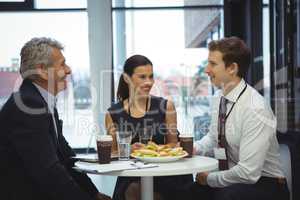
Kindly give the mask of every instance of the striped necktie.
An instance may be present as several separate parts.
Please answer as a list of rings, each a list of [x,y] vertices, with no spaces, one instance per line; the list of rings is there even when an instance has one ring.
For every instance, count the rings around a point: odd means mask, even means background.
[[[219,170],[227,170],[228,168],[227,151],[226,146],[227,148],[227,144],[225,134],[226,113],[227,108],[226,105],[228,101],[226,98],[222,97],[221,98],[219,108],[218,126],[218,147],[221,148],[225,148],[226,158],[225,160],[219,160]]]

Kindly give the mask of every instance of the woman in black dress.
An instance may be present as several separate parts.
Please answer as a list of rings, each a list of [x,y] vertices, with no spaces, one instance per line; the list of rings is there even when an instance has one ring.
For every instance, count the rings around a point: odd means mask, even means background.
[[[133,135],[132,142],[132,147],[139,146],[139,131],[144,130],[153,132],[152,141],[158,144],[169,144],[174,146],[178,143],[177,120],[177,114],[173,103],[169,100],[163,98],[150,95],[150,91],[154,83],[153,74],[153,67],[151,61],[143,55],[134,55],[126,60],[123,73],[120,78],[117,94],[118,102],[109,108],[105,120],[107,130],[113,137],[113,144],[112,151],[117,153],[118,149],[116,139],[116,131],[124,131],[122,130],[132,131]],[[185,185],[192,182],[192,175],[182,175],[180,176],[154,177],[154,195],[155,199],[172,200],[180,198],[181,191],[183,191]],[[113,200],[140,200],[140,178],[136,177],[118,177],[117,182],[113,196]]]

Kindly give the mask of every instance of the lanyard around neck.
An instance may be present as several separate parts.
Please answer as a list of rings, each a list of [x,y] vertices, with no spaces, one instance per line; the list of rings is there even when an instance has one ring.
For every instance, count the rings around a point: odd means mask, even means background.
[[[239,99],[246,90],[247,86],[247,84],[246,84],[242,91],[240,93],[237,99],[236,100],[233,104],[230,110],[226,116],[225,117],[225,123],[227,119],[233,109],[233,108]]]

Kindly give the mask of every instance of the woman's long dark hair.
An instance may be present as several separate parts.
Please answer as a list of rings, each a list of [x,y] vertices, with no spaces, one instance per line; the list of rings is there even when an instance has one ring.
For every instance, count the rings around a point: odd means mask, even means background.
[[[124,65],[123,68],[123,73],[127,73],[126,74],[131,77],[134,72],[135,68],[140,67],[138,66],[151,65],[152,67],[152,62],[146,57],[142,55],[133,55],[126,60]],[[124,75],[122,74],[119,81],[117,93],[117,100],[120,102],[124,101],[125,99],[129,98],[129,87],[127,83],[126,83],[124,79]]]

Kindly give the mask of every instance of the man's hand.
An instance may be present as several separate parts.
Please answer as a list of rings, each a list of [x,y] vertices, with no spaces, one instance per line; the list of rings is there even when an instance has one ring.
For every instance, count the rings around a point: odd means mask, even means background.
[[[111,200],[111,198],[110,197],[106,195],[101,193],[97,193],[96,198],[96,200]]]
[[[207,172],[201,172],[203,173],[198,173],[196,176],[196,182],[201,185],[207,185],[207,177],[209,173]]]
[[[196,152],[196,147],[193,147],[193,155],[196,155],[197,151]]]

